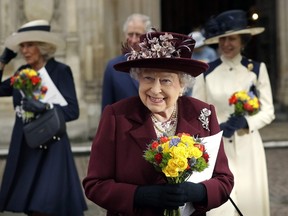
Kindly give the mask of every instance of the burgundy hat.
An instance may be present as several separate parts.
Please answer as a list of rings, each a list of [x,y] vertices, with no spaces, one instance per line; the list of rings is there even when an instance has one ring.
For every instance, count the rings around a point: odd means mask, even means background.
[[[116,70],[124,72],[130,72],[130,68],[149,68],[166,69],[184,72],[194,77],[195,77],[204,72],[208,69],[208,65],[204,62],[192,59],[191,58],[195,44],[195,40],[191,37],[186,35],[176,33],[168,32],[160,32],[154,31],[141,35],[140,40],[139,49],[135,50],[130,47],[124,47],[127,57],[128,55],[127,61],[116,64],[114,67]]]

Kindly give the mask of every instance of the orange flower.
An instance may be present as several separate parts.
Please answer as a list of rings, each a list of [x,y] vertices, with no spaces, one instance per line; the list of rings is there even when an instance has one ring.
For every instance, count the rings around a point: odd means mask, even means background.
[[[231,115],[253,115],[257,113],[260,109],[260,102],[256,95],[252,91],[248,92],[244,91],[239,91],[232,94],[228,101],[230,106],[233,105],[234,105],[234,113]]]
[[[243,106],[245,110],[249,111],[253,111],[253,106],[248,103],[244,103]]]
[[[205,150],[205,146],[203,144],[195,143],[194,146],[198,148],[201,152],[204,152]]]
[[[32,85],[36,85],[40,83],[38,82],[41,82],[41,78],[38,76],[35,76],[31,77],[31,79]]]
[[[10,85],[13,85],[15,83],[16,77],[17,76],[12,76],[10,80]]]
[[[229,99],[229,105],[231,105],[237,103],[238,100],[235,94],[233,94]]]
[[[159,145],[160,144],[156,141],[154,141],[151,145],[152,150],[153,149],[156,149]]]
[[[161,143],[165,143],[165,142],[169,141],[169,138],[165,136],[163,137],[161,137],[160,140]]]

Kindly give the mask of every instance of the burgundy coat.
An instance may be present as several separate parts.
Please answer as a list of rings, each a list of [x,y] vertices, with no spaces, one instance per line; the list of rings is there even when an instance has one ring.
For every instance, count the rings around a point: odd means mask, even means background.
[[[143,153],[147,146],[152,140],[157,138],[150,115],[151,112],[144,106],[139,97],[132,97],[107,106],[103,112],[96,135],[93,141],[88,169],[87,177],[83,180],[83,184],[87,198],[103,208],[107,209],[107,215],[112,216],[120,215],[125,216],[139,215],[144,216],[156,216],[163,215],[163,211],[148,208],[144,209],[135,209],[133,206],[134,193],[138,185],[144,185],[166,183],[166,179],[163,173],[157,172],[153,166],[143,158]],[[216,117],[214,107],[198,100],[190,97],[183,96],[178,99],[178,121],[176,133],[184,132],[201,137],[213,135],[220,131]],[[205,212],[226,202],[233,186],[233,176],[229,169],[227,160],[221,140],[221,143],[215,167],[213,177],[209,180],[202,182],[206,186],[208,201],[204,206],[193,205],[197,210],[193,215]],[[212,113],[209,117],[209,125],[210,131],[203,128],[201,123],[198,119],[200,112],[203,108],[210,109]]]

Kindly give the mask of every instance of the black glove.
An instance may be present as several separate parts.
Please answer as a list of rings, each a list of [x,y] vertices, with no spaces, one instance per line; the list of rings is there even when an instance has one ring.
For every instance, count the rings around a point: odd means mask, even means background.
[[[248,124],[246,118],[243,116],[236,115],[232,116],[228,119],[227,124],[236,129],[236,130],[248,128]]]
[[[232,137],[236,130],[237,129],[233,127],[228,124],[226,123],[228,122],[225,122],[220,124],[220,129],[223,130],[223,137],[229,138]]]
[[[207,193],[206,188],[203,184],[199,183],[198,184],[196,183],[188,182],[184,182],[179,184],[180,189],[182,189],[184,193],[183,201],[184,199],[186,203],[187,202],[201,202],[206,201],[207,197]]]
[[[5,48],[3,52],[0,57],[0,62],[4,64],[8,64],[10,61],[11,60],[17,56],[17,53],[16,53],[8,48]]]
[[[180,206],[183,206],[185,203],[184,197],[185,198],[183,189],[178,186],[179,185],[170,184],[167,184],[163,185],[140,186],[136,189],[136,191],[134,197],[134,203],[135,207],[151,207],[165,209],[176,209]]]
[[[37,113],[42,113],[47,110],[47,104],[45,103],[40,102],[39,100],[23,98],[23,101],[22,106],[25,111],[27,111]]]

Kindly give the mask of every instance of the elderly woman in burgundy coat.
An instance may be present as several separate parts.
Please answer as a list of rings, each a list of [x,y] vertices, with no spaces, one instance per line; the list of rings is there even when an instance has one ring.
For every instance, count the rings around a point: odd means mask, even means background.
[[[215,165],[211,179],[197,183],[187,182],[176,184],[169,184],[166,177],[162,172],[156,171],[155,167],[144,158],[143,154],[151,140],[156,140],[164,135],[172,136],[181,132],[200,137],[205,137],[217,134],[220,130],[213,106],[190,97],[182,96],[186,89],[190,87],[193,79],[207,69],[207,64],[190,58],[194,47],[195,41],[188,36],[174,33],[156,32],[151,32],[141,36],[140,50],[132,50],[128,55],[128,61],[116,64],[114,69],[125,72],[130,72],[133,77],[139,81],[139,96],[123,100],[108,106],[104,109],[92,147],[87,175],[83,181],[86,196],[96,204],[106,209],[109,216],[120,215],[130,216],[134,215],[151,216],[167,215],[165,209],[176,209],[186,203],[192,204],[193,209],[185,215],[205,215],[205,212],[226,202],[233,187],[233,176],[229,169],[227,159],[223,149],[223,145],[221,141]],[[199,117],[204,115],[204,119]]]

